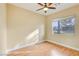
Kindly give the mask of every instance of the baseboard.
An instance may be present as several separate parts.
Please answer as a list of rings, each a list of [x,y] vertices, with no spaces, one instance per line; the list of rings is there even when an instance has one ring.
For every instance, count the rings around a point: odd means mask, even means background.
[[[6,56],[6,53],[2,51],[0,51],[0,56]]]
[[[60,43],[50,40],[46,40],[46,41],[57,44],[58,45],[59,45],[69,48],[74,50],[79,51],[79,49],[73,47]]]
[[[35,45],[35,44],[39,44],[46,41],[57,44],[58,45],[60,45],[74,50],[79,51],[79,49],[75,48],[72,47],[64,44],[53,41],[49,40],[44,40],[42,41],[41,41],[37,43],[33,43],[29,45],[25,45],[20,47],[9,49],[8,49],[6,54],[11,51],[22,48]],[[3,53],[0,55],[5,55]]]
[[[6,54],[8,54],[8,52],[16,50],[22,48],[32,46],[36,44],[39,44],[45,41],[43,39],[42,41],[35,43],[34,43],[27,45],[22,46],[10,49],[8,49]]]

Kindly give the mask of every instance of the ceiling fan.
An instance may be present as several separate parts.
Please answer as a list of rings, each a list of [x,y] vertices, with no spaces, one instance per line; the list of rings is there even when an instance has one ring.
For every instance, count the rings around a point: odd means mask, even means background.
[[[44,10],[45,13],[47,13],[47,10],[50,9],[56,9],[56,7],[54,3],[36,3],[42,7],[42,8],[35,10],[37,11]],[[51,7],[51,5],[52,5],[52,6]]]

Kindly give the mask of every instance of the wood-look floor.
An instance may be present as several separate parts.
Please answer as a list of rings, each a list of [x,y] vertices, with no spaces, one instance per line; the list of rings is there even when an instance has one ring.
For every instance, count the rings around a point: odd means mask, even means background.
[[[74,50],[72,49],[66,48],[62,46],[51,43],[47,42],[45,42],[32,46],[23,48],[15,50],[16,51],[12,51],[8,53],[8,56],[79,56],[79,51]]]

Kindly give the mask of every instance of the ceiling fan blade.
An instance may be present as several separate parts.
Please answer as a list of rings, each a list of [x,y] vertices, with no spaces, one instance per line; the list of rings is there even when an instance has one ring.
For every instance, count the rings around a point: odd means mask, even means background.
[[[54,7],[47,7],[50,9],[57,9]]]
[[[43,6],[43,4],[41,3],[37,3],[41,6]]]
[[[39,8],[41,9],[37,9],[36,11],[42,10],[44,8]]]
[[[52,5],[54,3],[49,3],[48,6]]]

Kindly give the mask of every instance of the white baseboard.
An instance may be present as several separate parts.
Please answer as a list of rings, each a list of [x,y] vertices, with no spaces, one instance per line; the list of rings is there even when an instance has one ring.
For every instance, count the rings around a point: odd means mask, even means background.
[[[52,43],[53,43],[66,47],[74,50],[79,51],[79,49],[77,48],[72,47],[61,43],[50,40],[45,40]]]
[[[29,45],[27,45],[21,46],[16,48],[8,49],[6,54],[11,51],[22,48],[35,45],[35,44],[39,44],[45,41],[46,41],[57,44],[65,47],[70,48],[74,50],[79,51],[79,49],[66,45],[61,43],[50,40],[45,40],[35,43],[33,43]],[[3,55],[3,54],[4,53],[0,54]]]
[[[25,45],[18,47],[10,49],[9,48],[6,52],[6,54],[11,51],[15,51],[14,50],[26,47],[36,45],[34,44],[38,44],[44,42],[44,40],[41,41],[36,43],[32,43],[28,45]]]
[[[6,56],[6,53],[2,51],[0,51],[0,56]]]

